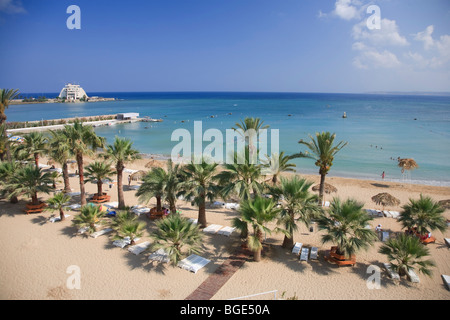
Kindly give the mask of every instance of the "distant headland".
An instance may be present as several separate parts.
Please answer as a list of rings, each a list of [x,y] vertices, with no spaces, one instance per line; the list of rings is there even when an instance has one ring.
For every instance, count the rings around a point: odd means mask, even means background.
[[[11,101],[11,104],[22,104],[45,103],[77,103],[92,102],[111,101],[115,101],[117,98],[107,98],[95,96],[89,97],[86,93],[84,89],[79,85],[68,83],[60,92],[59,96],[55,98],[50,98],[45,96],[31,97],[20,97]]]

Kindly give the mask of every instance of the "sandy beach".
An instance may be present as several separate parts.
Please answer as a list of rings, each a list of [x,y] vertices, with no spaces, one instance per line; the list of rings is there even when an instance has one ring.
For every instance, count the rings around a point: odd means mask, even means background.
[[[26,215],[23,210],[28,199],[20,198],[19,204],[11,204],[4,199],[0,200],[0,257],[0,299],[64,299],[100,299],[113,300],[117,299],[184,300],[240,246],[239,235],[236,231],[230,236],[205,234],[202,256],[212,261],[195,274],[174,266],[148,261],[149,251],[135,255],[124,249],[113,246],[108,234],[95,238],[77,235],[77,230],[71,221],[78,211],[66,211],[69,216],[64,222],[51,223],[48,219],[58,213],[45,212],[41,214]],[[294,241],[319,248],[319,261],[300,262],[297,257],[288,250],[281,248],[283,234],[267,234],[267,246],[261,262],[257,263],[250,258],[212,298],[222,300],[276,290],[276,299],[296,297],[300,300],[321,299],[330,300],[353,299],[373,300],[382,299],[429,300],[450,300],[450,293],[444,285],[441,275],[450,275],[450,252],[443,239],[450,238],[450,229],[443,233],[435,230],[436,243],[427,246],[436,265],[430,278],[419,273],[420,283],[414,284],[403,278],[398,284],[390,279],[381,264],[388,261],[377,251],[383,242],[378,241],[368,250],[357,253],[357,263],[355,267],[338,267],[325,261],[322,252],[329,249],[332,244],[321,244],[321,233],[313,223],[313,233],[302,224],[294,237]],[[450,198],[450,188],[328,177],[326,181],[338,189],[337,193],[325,196],[330,201],[336,196],[345,199],[351,197],[365,203],[365,208],[383,209],[372,202],[371,197],[381,192],[389,192],[401,201],[400,206],[388,209],[400,211],[410,198],[417,199],[422,194],[430,196],[436,201]],[[206,210],[208,223],[229,226],[239,212],[229,209],[210,209]],[[381,289],[367,288],[368,268],[371,264],[381,268]],[[395,219],[383,217],[372,220],[372,228],[381,223],[385,231],[400,232],[402,227]],[[70,266],[79,266],[81,283],[80,289],[69,289],[66,283],[71,274],[67,272]],[[197,208],[179,200],[178,206],[184,217],[197,218]],[[124,185],[125,203],[130,206],[139,204],[134,190]],[[155,223],[142,214],[139,218],[147,223],[146,233],[139,242],[150,241],[149,235],[155,228]],[[143,159],[127,165],[127,169],[148,170],[144,166],[149,160]],[[117,201],[117,186],[113,185],[112,189],[105,188],[113,201]],[[70,183],[75,192],[79,190],[78,178],[70,177]],[[90,195],[96,192],[96,185],[87,182],[86,191]],[[274,293],[269,293],[252,299],[274,299]],[[319,175],[304,176],[314,182],[319,183]],[[444,212],[446,219],[450,219],[450,209]],[[73,203],[79,203],[79,198],[73,197]],[[51,195],[41,195],[42,199],[46,199]],[[133,180],[132,186],[139,183]],[[154,199],[149,206],[156,204]],[[127,181],[126,173],[123,181]]]

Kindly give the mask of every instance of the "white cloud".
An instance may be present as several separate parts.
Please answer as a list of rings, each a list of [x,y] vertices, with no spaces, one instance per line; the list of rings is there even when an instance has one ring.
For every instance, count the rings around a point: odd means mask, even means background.
[[[355,57],[353,61],[353,65],[359,69],[380,68],[388,68],[386,69],[401,67],[401,63],[395,54],[387,50],[379,51],[376,48],[368,47],[360,43],[358,43],[353,46],[354,50],[360,51],[359,55]]]
[[[354,26],[352,30],[352,35],[355,40],[366,41],[373,45],[380,46],[406,46],[409,44],[406,38],[400,35],[398,27],[395,20],[390,20],[385,18],[381,20],[381,28],[377,30],[369,30],[366,23],[366,20],[364,20]]]
[[[3,12],[9,14],[25,13],[26,11],[23,6],[21,1],[19,0],[0,0],[0,12]]]
[[[416,40],[425,42],[424,43],[424,47],[427,51],[428,50],[434,45],[434,41],[432,37],[432,34],[434,30],[434,26],[432,25],[431,25],[427,27],[425,31],[417,33],[414,38]]]
[[[360,4],[360,2],[355,0],[337,0],[335,4],[335,9],[333,12],[333,14],[345,20],[350,20],[360,18],[360,11],[358,7]]]

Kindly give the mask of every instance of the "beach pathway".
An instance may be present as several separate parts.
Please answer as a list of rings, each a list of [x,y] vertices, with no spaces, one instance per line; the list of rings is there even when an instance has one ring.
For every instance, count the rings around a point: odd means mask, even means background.
[[[195,290],[184,300],[210,300],[220,289],[246,261],[248,257],[248,253],[244,250],[242,248],[238,248],[235,253],[231,255],[228,259]]]

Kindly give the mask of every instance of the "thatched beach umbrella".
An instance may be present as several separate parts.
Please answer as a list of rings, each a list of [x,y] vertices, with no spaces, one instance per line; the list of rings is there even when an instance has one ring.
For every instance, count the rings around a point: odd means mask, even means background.
[[[146,171],[140,170],[130,175],[130,179],[133,181],[141,180],[147,173]]]
[[[378,205],[382,205],[383,207],[383,211],[385,206],[397,206],[400,204],[400,200],[388,193],[380,193],[372,197],[372,200]]]
[[[324,192],[327,194],[329,194],[337,192],[337,188],[330,184],[326,183],[324,185]],[[313,186],[312,189],[313,191],[318,192],[320,191],[320,184]],[[323,199],[323,203],[325,203],[325,196]]]
[[[441,205],[443,208],[447,209],[450,209],[450,199],[446,200],[442,200],[438,202],[440,206]]]
[[[401,169],[402,167],[402,172],[405,170],[411,170],[415,169],[419,167],[417,163],[414,159],[410,158],[407,158],[401,159],[399,157],[398,161],[398,165]]]
[[[152,160],[148,162],[145,166],[145,168],[147,168],[160,167],[160,168],[164,167],[164,164],[162,162],[152,159]]]

